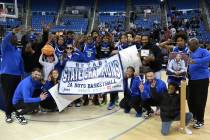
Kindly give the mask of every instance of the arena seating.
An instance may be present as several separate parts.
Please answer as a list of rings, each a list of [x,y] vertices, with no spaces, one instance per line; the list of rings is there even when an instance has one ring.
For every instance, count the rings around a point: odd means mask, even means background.
[[[55,31],[70,30],[76,32],[87,32],[88,24],[88,18],[77,17],[76,15],[72,16],[68,14],[66,15],[64,14],[60,20],[60,25],[55,26],[55,27],[51,30],[57,32]],[[72,0],[67,0],[69,1],[65,1],[64,8],[64,9],[68,7],[81,6],[85,6],[87,9],[93,6],[94,1],[92,0],[82,0],[78,1]],[[82,15],[80,12],[80,16]],[[64,12],[65,14],[65,11]]]
[[[35,31],[40,32],[41,32],[42,28],[42,23],[46,24],[51,23],[55,23],[55,19],[60,5],[60,1],[54,0],[44,0],[46,1],[39,0],[35,0],[37,1],[32,1],[32,27]],[[41,5],[39,4],[42,3]],[[50,2],[50,6],[49,4]],[[47,5],[49,6],[46,6]]]
[[[52,31],[68,30],[70,30],[76,32],[87,32],[88,23],[88,19],[86,18],[74,18],[68,17],[64,17],[60,20],[62,20],[61,23],[62,21],[62,25],[57,26],[52,29]]]
[[[124,32],[125,28],[125,16],[121,13],[126,11],[126,0],[100,0],[98,6],[99,11],[101,14],[99,16],[99,23],[100,25],[104,25],[108,26],[111,31],[117,28],[122,31],[123,30]],[[103,14],[106,12],[114,12],[119,14],[108,15],[110,14]]]
[[[99,18],[99,23],[102,24],[107,24],[105,25],[109,26],[109,28],[111,31],[117,27],[118,26],[119,26],[119,30],[125,30],[125,16],[116,16],[104,15],[100,15]]]
[[[134,23],[137,27],[138,28],[151,29],[152,28],[154,23],[160,23],[160,17],[158,16],[148,16],[147,18],[137,17],[137,18],[134,22]]]
[[[7,18],[6,21],[0,21],[0,25],[1,25],[7,28],[12,28],[18,26],[22,25],[21,24],[21,21],[17,19],[9,18]]]
[[[55,16],[57,15],[32,15],[32,27],[35,31],[40,32],[41,32],[42,26],[41,28],[42,24],[42,23],[49,24],[50,23],[54,23],[55,19]]]

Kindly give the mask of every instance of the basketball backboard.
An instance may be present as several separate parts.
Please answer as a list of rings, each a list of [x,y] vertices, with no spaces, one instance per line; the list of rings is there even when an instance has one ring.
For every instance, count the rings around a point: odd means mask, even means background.
[[[5,18],[18,18],[18,11],[17,0],[13,0],[15,1],[12,3],[5,3],[1,2],[0,5],[0,18],[4,19]]]

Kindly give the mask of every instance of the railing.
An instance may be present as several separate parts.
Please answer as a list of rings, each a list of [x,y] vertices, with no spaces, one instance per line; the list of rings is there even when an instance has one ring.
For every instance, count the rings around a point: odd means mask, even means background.
[[[25,19],[25,28],[27,28],[30,24],[31,19],[30,21],[31,18],[30,14],[31,12],[31,5],[30,7],[31,3],[31,0],[27,0],[26,12]]]
[[[59,24],[59,20],[61,16],[63,13],[63,9],[65,2],[65,0],[62,0],[61,2],[60,9],[57,16],[56,21],[56,23],[54,24],[58,25]]]
[[[89,31],[89,33],[93,30],[97,23],[96,20],[96,11],[98,10],[96,10],[98,6],[98,1],[96,0],[94,4],[94,7],[92,13],[93,13],[92,20],[90,23],[91,25]],[[92,15],[92,14],[91,13],[91,15]]]

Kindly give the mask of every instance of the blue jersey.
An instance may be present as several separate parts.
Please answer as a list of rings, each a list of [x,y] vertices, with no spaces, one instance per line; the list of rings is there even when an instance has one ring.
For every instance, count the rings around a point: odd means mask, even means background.
[[[184,47],[186,48],[181,49],[183,48],[178,47],[174,47],[172,52],[182,53],[189,54],[190,52],[189,48],[186,46]]]
[[[95,44],[85,44],[83,52],[85,59],[86,62],[88,62],[92,60],[95,60],[96,58],[96,49]]]

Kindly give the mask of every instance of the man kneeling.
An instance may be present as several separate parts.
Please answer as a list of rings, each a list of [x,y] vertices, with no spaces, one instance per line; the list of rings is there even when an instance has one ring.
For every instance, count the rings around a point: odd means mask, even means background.
[[[170,128],[173,121],[177,121],[180,120],[180,100],[179,87],[177,83],[173,82],[170,82],[168,86],[168,92],[166,92],[162,95],[164,96],[159,96],[160,106],[160,115],[162,123],[162,127],[161,132],[163,135],[168,135],[169,133]],[[192,132],[189,128],[188,130],[188,126],[192,118],[193,114],[189,112],[187,113],[186,114],[186,126],[185,130],[187,134],[192,134]]]
[[[27,122],[23,115],[33,111],[39,107],[39,103],[47,98],[47,93],[41,93],[39,97],[33,98],[33,94],[36,88],[37,89],[41,89],[42,83],[41,85],[41,81],[40,81],[42,76],[41,71],[39,68],[34,68],[36,69],[33,69],[31,76],[26,77],[25,79],[20,82],[15,91],[13,98],[13,103],[14,107],[18,110],[16,113],[16,117],[21,124],[27,124]]]

